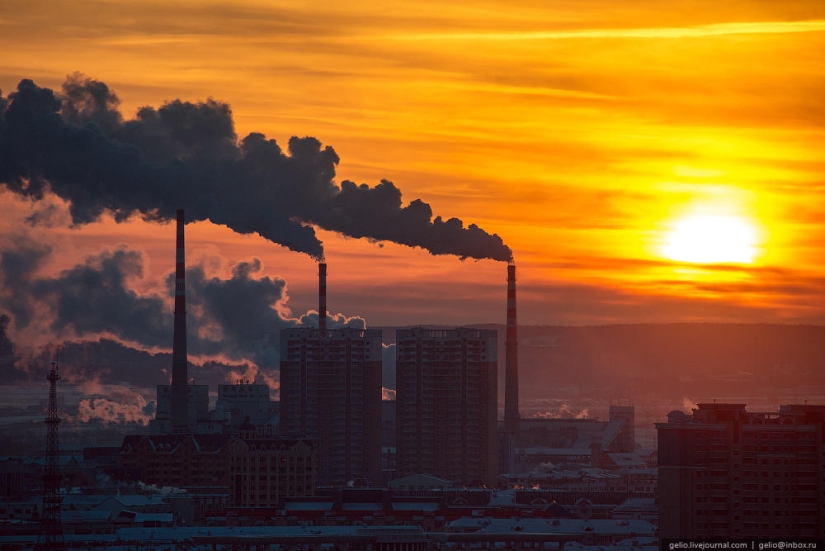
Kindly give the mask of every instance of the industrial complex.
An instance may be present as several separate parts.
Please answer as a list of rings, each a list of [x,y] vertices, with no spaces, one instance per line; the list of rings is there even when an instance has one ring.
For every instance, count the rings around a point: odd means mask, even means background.
[[[50,401],[47,452],[41,464],[7,457],[1,460],[0,548],[9,549],[76,547],[90,549],[333,549],[395,551],[478,548],[605,549],[657,549],[662,538],[718,538],[825,537],[825,406],[789,405],[769,413],[750,413],[743,404],[700,404],[691,414],[675,411],[658,425],[658,449],[643,449],[636,441],[635,409],[631,402],[611,404],[608,418],[533,418],[520,415],[516,265],[507,265],[503,415],[499,408],[498,332],[491,328],[426,326],[398,329],[395,334],[396,401],[382,401],[382,330],[327,326],[327,265],[320,261],[318,326],[295,326],[280,331],[280,400],[272,401],[268,385],[247,380],[220,385],[211,410],[208,385],[194,385],[189,378],[187,350],[184,211],[177,211],[175,303],[171,382],[157,385],[157,412],[145,433],[125,435],[121,447],[88,449],[81,457],[62,463],[58,443],[57,401]],[[53,395],[59,378],[56,368],[49,377]],[[106,477],[108,486],[88,484]],[[28,488],[43,489],[36,497]]]

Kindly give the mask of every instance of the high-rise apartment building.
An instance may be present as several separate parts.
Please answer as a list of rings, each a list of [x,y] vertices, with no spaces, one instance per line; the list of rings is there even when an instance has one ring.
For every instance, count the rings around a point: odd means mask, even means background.
[[[660,538],[823,538],[825,532],[825,405],[784,405],[774,412],[748,412],[743,404],[714,404],[698,404],[691,416],[679,411],[670,412],[667,423],[658,423],[659,499]]]
[[[317,458],[316,469],[318,486],[343,486],[362,479],[371,484],[381,484],[382,335],[380,330],[297,328],[281,330],[280,393],[280,412],[281,434],[291,438],[308,438],[313,440]]]
[[[468,328],[445,329],[412,328],[396,330],[397,433],[397,475],[404,476],[415,473],[423,473],[469,485],[474,483],[495,484],[497,477],[497,331]]]

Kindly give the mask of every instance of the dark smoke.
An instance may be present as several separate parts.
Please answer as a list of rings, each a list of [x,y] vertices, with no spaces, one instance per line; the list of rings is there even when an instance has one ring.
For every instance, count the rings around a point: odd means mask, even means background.
[[[31,301],[39,300],[52,306],[54,318],[50,329],[57,335],[80,336],[108,332],[120,338],[150,346],[160,346],[166,344],[172,331],[171,319],[163,314],[163,300],[159,297],[139,295],[128,287],[128,279],[143,277],[143,260],[139,252],[122,248],[111,252],[105,251],[68,270],[63,271],[58,277],[37,279],[33,284]]]
[[[284,298],[285,280],[266,276],[256,280],[251,277],[262,270],[262,264],[257,258],[251,262],[243,262],[232,268],[232,277],[228,280],[206,277],[203,268],[198,266],[187,269],[187,304],[190,310],[200,314],[188,317],[189,341],[189,351],[194,354],[211,356],[222,352],[231,360],[253,359],[258,366],[275,367],[279,362],[279,330],[297,325],[297,320],[284,317],[275,308]],[[193,335],[206,335],[211,327],[219,329],[218,335],[193,339]],[[170,274],[166,284],[170,292],[174,287],[174,274]]]
[[[124,121],[118,110],[119,99],[104,83],[75,74],[66,79],[61,96],[24,79],[6,100],[0,101],[0,150],[0,182],[17,194],[37,200],[50,190],[69,202],[73,224],[80,225],[96,220],[106,211],[111,211],[119,222],[136,215],[149,219],[173,220],[176,208],[185,207],[188,219],[224,224],[240,234],[256,232],[274,242],[321,259],[324,249],[310,224],[355,237],[425,248],[433,254],[451,254],[465,258],[509,260],[512,253],[497,235],[491,235],[471,223],[467,228],[460,219],[433,218],[431,206],[417,199],[403,207],[400,190],[387,180],[372,188],[347,181],[335,184],[335,169],[339,159],[334,150],[311,137],[290,139],[285,153],[275,141],[255,132],[238,141],[229,105],[211,100],[197,104],[176,100],[159,108],[143,107],[134,120]]]
[[[140,296],[128,287],[129,280],[143,278],[143,259],[139,252],[122,248],[86,258],[83,262],[55,276],[38,275],[38,270],[52,250],[24,236],[19,236],[14,242],[5,244],[0,256],[0,273],[2,280],[0,291],[0,311],[9,312],[14,320],[15,332],[19,333],[36,328],[49,333],[48,339],[66,339],[106,333],[120,339],[148,347],[166,347],[171,333],[171,318],[164,310],[164,300],[158,296]]]
[[[0,280],[3,284],[0,288],[0,301],[3,311],[11,313],[16,327],[25,327],[29,325],[34,314],[30,297],[32,296],[31,277],[51,251],[49,246],[37,243],[27,236],[17,236],[10,248],[0,251]]]
[[[7,329],[11,320],[6,314],[0,314],[0,373],[2,373],[2,383],[7,384],[16,382],[25,379],[25,375],[15,367],[18,358],[16,354],[14,343],[9,338],[7,334]]]

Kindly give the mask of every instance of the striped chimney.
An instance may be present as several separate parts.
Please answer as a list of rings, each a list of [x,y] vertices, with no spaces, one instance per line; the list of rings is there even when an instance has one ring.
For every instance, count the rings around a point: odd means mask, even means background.
[[[171,413],[173,426],[184,426],[188,424],[188,365],[186,319],[185,282],[184,209],[177,209],[176,267],[173,348],[172,373],[172,409]]]
[[[518,340],[516,298],[516,268],[515,264],[508,264],[507,316],[506,337],[505,346],[506,351],[505,364],[505,394],[504,417],[504,428],[507,433],[518,433],[519,412],[518,365]]]
[[[327,308],[326,301],[327,290],[326,289],[326,284],[327,266],[325,262],[321,262],[319,265],[319,308],[318,312],[319,318],[319,329],[322,335],[325,333],[326,329]]]

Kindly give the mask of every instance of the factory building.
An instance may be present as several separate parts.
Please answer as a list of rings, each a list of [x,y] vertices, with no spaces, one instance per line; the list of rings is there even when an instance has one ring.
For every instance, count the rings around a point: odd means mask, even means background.
[[[601,468],[603,461],[611,459],[605,455],[616,454],[633,454],[635,450],[635,408],[631,405],[610,405],[608,421],[596,418],[520,418],[519,423],[519,431],[516,438],[516,455],[514,472],[528,471],[550,461],[555,464],[576,463],[585,463]]]
[[[218,395],[213,416],[217,419],[224,419],[233,427],[238,427],[247,419],[251,424],[256,426],[269,424],[277,427],[278,405],[270,399],[270,388],[264,384],[257,384],[247,380],[240,380],[233,384],[224,384],[218,385]]]
[[[196,433],[216,432],[205,427],[211,424],[211,414],[209,410],[209,385],[185,385],[183,389],[185,398],[185,424],[175,426],[172,419],[173,401],[182,394],[176,394],[173,385],[166,384],[157,386],[157,407],[155,417],[150,423],[150,431],[154,434],[170,434],[174,432],[187,433]]]
[[[172,376],[171,384],[157,385],[156,418],[150,421],[150,432],[155,435],[170,434],[199,434],[222,433],[230,426],[237,428],[248,416],[255,425],[277,422],[277,411],[270,398],[268,386],[247,381],[239,381],[235,384],[219,385],[215,412],[209,410],[209,385],[190,384],[188,373],[187,333],[186,322],[184,210],[178,208],[176,219],[176,265]]]

